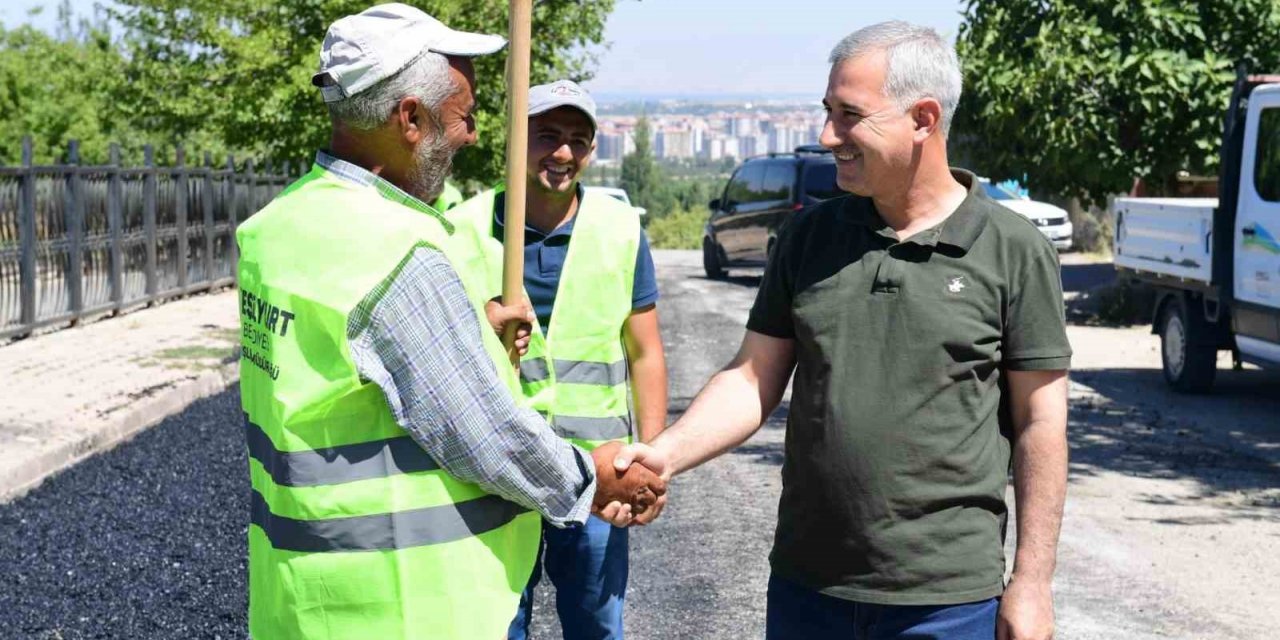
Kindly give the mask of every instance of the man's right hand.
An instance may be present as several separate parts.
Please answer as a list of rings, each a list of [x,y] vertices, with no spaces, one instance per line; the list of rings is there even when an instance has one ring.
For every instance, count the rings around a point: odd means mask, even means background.
[[[502,305],[500,298],[494,298],[486,303],[485,312],[488,323],[501,340],[504,336],[507,326],[512,323],[517,323],[515,345],[516,350],[520,356],[524,356],[527,352],[530,341],[532,323],[534,319],[534,312],[527,299],[522,299],[519,303],[508,306]]]
[[[623,446],[616,443],[610,443],[592,451],[597,467],[597,483],[599,488],[601,482],[600,478],[627,477],[636,472],[644,471],[655,476],[652,480],[645,476],[645,481],[656,484],[661,490],[652,489],[655,500],[649,501],[646,493],[646,505],[633,511],[632,504],[619,501],[604,503],[599,500],[600,494],[598,489],[595,512],[616,526],[645,525],[655,520],[661,513],[667,501],[666,485],[672,474],[665,457],[652,447],[639,443]]]
[[[622,447],[621,443],[611,442],[592,450],[592,456],[596,467],[597,487],[593,503],[593,512],[616,526],[627,526],[631,524],[646,524],[655,518],[665,502],[666,482],[661,474],[666,470],[658,463],[656,468],[651,468],[649,460],[637,459],[638,464],[619,469],[615,462]]]

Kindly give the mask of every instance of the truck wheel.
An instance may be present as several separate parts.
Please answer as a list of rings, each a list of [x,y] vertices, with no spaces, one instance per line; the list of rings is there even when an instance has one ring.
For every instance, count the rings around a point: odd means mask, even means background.
[[[726,273],[720,259],[720,252],[714,241],[708,238],[704,238],[702,246],[702,251],[704,271],[709,279],[718,280],[725,278]]]
[[[1200,344],[1202,336],[1198,335],[1201,324],[1190,319],[1183,299],[1174,297],[1168,302],[1162,314],[1160,333],[1162,346],[1163,373],[1167,383],[1176,391],[1186,393],[1203,393],[1209,391],[1215,379],[1217,350],[1213,347]]]

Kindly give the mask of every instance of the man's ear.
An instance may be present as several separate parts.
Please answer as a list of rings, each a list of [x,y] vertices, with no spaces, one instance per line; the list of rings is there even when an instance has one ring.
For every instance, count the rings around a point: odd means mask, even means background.
[[[425,107],[417,97],[404,97],[397,103],[392,116],[393,122],[397,126],[401,138],[410,145],[415,145],[431,132],[433,123]]]
[[[941,123],[942,107],[938,100],[931,98],[925,98],[916,102],[910,110],[910,114],[913,120],[914,136],[916,142],[922,142],[932,135],[937,130]]]
[[[582,161],[582,171],[584,172],[591,165],[591,161],[597,149],[597,143],[593,137],[593,139],[588,152]]]

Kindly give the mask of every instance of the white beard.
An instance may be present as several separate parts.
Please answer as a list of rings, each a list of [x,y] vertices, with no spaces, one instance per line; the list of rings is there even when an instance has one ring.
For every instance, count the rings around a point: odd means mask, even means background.
[[[451,174],[453,151],[444,135],[440,133],[420,142],[414,151],[414,164],[408,177],[409,189],[410,194],[427,204],[434,202],[442,192],[446,178]]]

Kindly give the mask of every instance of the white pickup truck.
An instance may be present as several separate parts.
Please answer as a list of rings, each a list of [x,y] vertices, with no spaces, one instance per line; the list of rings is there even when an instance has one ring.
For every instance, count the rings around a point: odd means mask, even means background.
[[[1218,350],[1232,350],[1235,363],[1246,361],[1265,367],[1280,367],[1280,76],[1240,76],[1226,114],[1217,198],[1117,198],[1114,203],[1115,227],[1115,264],[1121,275],[1153,284],[1157,290],[1152,330],[1161,336],[1164,377],[1175,390],[1204,393],[1214,384]]]

